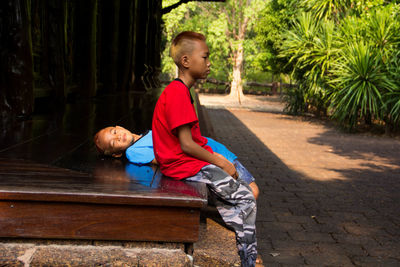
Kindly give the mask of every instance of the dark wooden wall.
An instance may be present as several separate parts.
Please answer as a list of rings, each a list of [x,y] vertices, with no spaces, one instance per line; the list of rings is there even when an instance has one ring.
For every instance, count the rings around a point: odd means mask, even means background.
[[[146,83],[146,76],[156,74],[160,66],[161,16],[161,0],[87,0],[83,1],[73,0],[5,0],[0,2],[0,118],[11,117],[29,118],[35,108],[35,99],[42,97],[51,98],[56,105],[61,106],[69,99],[93,97],[99,94],[117,93],[124,91],[145,91],[156,83]]]

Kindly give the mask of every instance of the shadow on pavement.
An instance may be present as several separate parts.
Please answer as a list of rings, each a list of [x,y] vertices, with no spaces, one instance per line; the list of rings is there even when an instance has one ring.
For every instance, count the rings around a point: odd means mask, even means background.
[[[273,265],[296,266],[306,265],[325,266],[400,265],[400,220],[398,184],[399,170],[391,174],[392,169],[382,168],[371,173],[370,166],[365,170],[350,169],[342,170],[340,165],[335,170],[350,179],[342,180],[316,181],[307,177],[303,174],[291,169],[276,155],[249,129],[227,109],[207,107],[217,140],[223,143],[234,152],[255,177],[261,193],[258,202],[257,234],[260,252],[267,266]],[[347,148],[351,141],[344,139],[340,146],[335,147],[335,153],[340,153],[349,157],[354,157],[371,150],[361,144],[352,150]],[[336,141],[327,133],[308,141],[318,144],[329,144],[333,146]],[[387,156],[388,160],[398,166],[398,161]],[[390,146],[383,143],[381,149],[389,150]]]
[[[331,147],[334,153],[353,159],[361,159],[377,157],[386,161],[386,163],[395,165],[400,168],[400,143],[392,138],[371,136],[358,134],[352,134],[344,133],[338,134],[338,130],[332,129],[328,129],[322,134],[309,140],[310,143],[321,145],[327,145]]]

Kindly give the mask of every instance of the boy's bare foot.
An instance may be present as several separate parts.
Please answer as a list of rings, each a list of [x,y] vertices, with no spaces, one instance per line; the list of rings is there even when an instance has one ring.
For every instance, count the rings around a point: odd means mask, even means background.
[[[263,266],[263,261],[260,255],[257,256],[257,257],[255,266],[258,267],[263,267],[264,265]]]

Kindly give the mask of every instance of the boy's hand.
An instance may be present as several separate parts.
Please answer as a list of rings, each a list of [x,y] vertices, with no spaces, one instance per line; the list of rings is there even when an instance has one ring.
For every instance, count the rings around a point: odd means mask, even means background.
[[[238,173],[237,175],[236,169],[233,164],[220,154],[216,153],[211,153],[193,141],[191,131],[191,129],[188,124],[177,127],[177,133],[181,148],[183,152],[189,155],[204,161],[208,162],[217,166],[221,168],[231,176],[236,179],[238,178]]]
[[[214,152],[214,154],[220,158],[221,162],[221,166],[218,167],[220,167],[231,176],[235,179],[239,178],[238,177],[238,174],[234,165],[222,155],[218,153]]]

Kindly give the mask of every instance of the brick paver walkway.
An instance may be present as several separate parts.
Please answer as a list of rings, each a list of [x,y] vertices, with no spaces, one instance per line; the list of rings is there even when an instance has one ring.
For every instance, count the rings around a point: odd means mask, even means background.
[[[258,201],[258,214],[257,225],[259,248],[266,266],[299,266],[303,265],[326,266],[400,266],[400,142],[396,139],[356,134],[347,134],[317,120],[290,116],[277,112],[279,105],[275,98],[261,97],[253,97],[243,105],[247,108],[238,109],[226,99],[219,96],[209,96],[201,95],[200,100],[207,108],[217,139],[228,146],[235,153],[254,175],[262,193]]]

